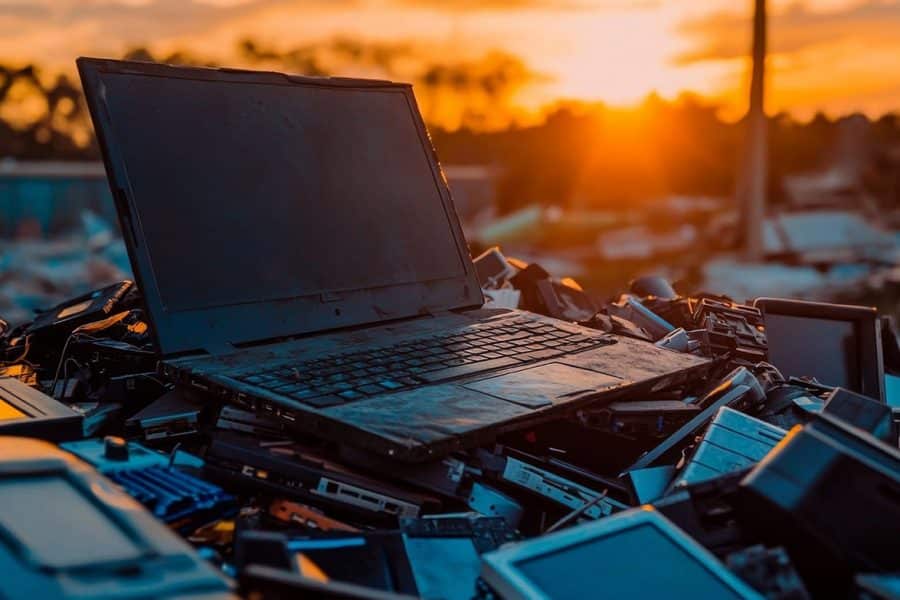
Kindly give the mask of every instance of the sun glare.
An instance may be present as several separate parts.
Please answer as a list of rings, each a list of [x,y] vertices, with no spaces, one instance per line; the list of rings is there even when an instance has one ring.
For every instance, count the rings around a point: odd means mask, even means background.
[[[572,48],[568,58],[558,64],[558,91],[563,95],[586,99],[600,99],[615,104],[633,104],[654,90],[667,94],[676,92],[680,84],[678,74],[666,62],[677,42],[664,21],[654,14],[633,14],[612,13],[597,15],[572,26]]]

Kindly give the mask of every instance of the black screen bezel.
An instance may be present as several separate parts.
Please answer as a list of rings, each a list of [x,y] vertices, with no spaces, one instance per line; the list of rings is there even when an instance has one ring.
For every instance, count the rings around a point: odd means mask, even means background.
[[[781,315],[787,317],[840,321],[853,323],[858,341],[857,356],[859,361],[858,370],[860,380],[857,389],[851,390],[884,403],[884,380],[883,355],[880,326],[877,309],[870,307],[845,305],[776,298],[757,298],[752,304],[762,312],[764,321],[767,314]],[[787,375],[796,375],[801,376],[805,374],[784,373]]]

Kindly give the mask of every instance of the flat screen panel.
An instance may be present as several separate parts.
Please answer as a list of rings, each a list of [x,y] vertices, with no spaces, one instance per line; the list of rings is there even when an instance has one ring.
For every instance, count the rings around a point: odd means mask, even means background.
[[[862,393],[861,382],[858,332],[856,322],[828,319],[821,319],[766,313],[765,318],[770,360],[785,376],[812,376],[824,384],[843,387]]]
[[[136,560],[142,556],[141,549],[87,497],[80,492],[67,478],[59,476],[34,476],[30,477],[11,477],[0,479],[0,524],[25,546],[36,561],[46,567],[63,568],[114,561]]]
[[[142,73],[103,73],[105,103],[115,141],[127,170],[137,214],[165,311],[174,312],[296,298],[326,292],[341,292],[463,277],[466,271],[426,148],[420,136],[413,108],[404,89],[300,85],[150,76]]]
[[[516,563],[515,567],[542,592],[555,600],[582,600],[586,598],[693,598],[740,599],[739,595],[708,569],[700,561],[651,524],[643,524]]]

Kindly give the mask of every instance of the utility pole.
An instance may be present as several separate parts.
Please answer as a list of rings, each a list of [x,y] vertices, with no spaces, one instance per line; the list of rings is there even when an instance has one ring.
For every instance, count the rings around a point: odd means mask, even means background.
[[[745,161],[745,172],[738,198],[742,205],[744,244],[744,258],[749,261],[761,261],[763,257],[763,222],[765,214],[767,171],[767,126],[764,108],[764,88],[767,27],[766,0],[755,0],[753,25],[752,68],[749,108],[746,121],[747,131],[747,143]]]

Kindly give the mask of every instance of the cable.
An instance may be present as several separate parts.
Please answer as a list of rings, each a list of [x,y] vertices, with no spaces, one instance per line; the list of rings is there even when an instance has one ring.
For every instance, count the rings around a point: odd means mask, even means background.
[[[68,369],[69,363],[75,363],[76,367],[80,369],[82,366],[76,359],[72,358],[67,358],[64,363],[63,370],[63,380],[68,379]]]
[[[70,342],[77,337],[79,338],[96,339],[91,336],[80,333],[76,331],[68,336],[61,352],[59,361],[57,365],[52,383],[50,387],[50,395],[56,398],[55,393],[56,386],[59,380],[60,373],[62,369]]]
[[[544,533],[550,533],[569,523],[584,513],[593,506],[597,505],[607,496],[608,490],[604,489],[598,496],[586,502],[580,507],[571,512],[551,525]]]
[[[138,377],[142,377],[150,380],[156,383],[162,387],[166,389],[171,389],[174,387],[172,384],[164,382],[154,376],[147,373],[137,373],[131,376]]]

